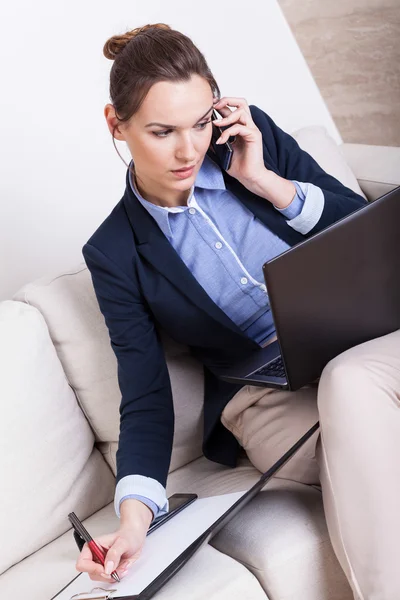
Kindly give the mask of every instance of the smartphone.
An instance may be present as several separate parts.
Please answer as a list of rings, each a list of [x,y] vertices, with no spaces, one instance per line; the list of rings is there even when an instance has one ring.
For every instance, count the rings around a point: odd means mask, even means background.
[[[212,129],[211,145],[217,157],[222,168],[226,171],[230,168],[233,154],[232,142],[234,142],[237,136],[229,136],[228,141],[223,144],[216,144],[216,140],[220,137],[222,131],[226,130],[229,126],[218,127],[213,124]],[[212,121],[218,120],[219,114],[214,108],[211,117]]]
[[[175,494],[168,498],[169,506],[169,512],[166,514],[154,520],[151,524],[148,530],[147,535],[148,535],[166,522],[192,503],[198,498],[197,494]]]

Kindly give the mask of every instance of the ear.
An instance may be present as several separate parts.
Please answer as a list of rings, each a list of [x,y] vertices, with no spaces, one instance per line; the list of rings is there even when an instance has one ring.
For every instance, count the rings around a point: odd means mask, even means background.
[[[125,137],[122,131],[121,124],[119,120],[117,119],[115,109],[112,104],[107,104],[104,109],[104,114],[110,132],[114,137],[116,139],[120,141],[125,141]]]

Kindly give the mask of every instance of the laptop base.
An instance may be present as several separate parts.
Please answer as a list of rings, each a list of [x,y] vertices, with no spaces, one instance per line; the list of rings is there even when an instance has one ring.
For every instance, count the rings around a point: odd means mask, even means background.
[[[285,376],[278,376],[259,374],[258,371],[271,363],[281,356],[281,349],[277,340],[265,347],[261,348],[244,359],[233,364],[227,368],[215,370],[213,368],[214,373],[222,380],[237,384],[241,383],[244,385],[254,385],[282,389],[289,389],[288,381]]]

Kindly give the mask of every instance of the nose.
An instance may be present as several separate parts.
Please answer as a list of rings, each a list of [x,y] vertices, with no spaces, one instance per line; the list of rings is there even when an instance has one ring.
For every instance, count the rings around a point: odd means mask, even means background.
[[[178,145],[175,153],[178,160],[185,163],[194,163],[196,156],[196,150],[190,133],[184,134],[180,137]]]

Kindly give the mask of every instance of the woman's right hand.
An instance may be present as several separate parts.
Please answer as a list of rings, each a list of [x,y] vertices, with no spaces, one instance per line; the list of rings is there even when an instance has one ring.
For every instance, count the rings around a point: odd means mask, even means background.
[[[128,499],[121,504],[121,523],[119,529],[115,532],[94,538],[95,542],[108,550],[105,559],[104,566],[94,561],[92,553],[88,545],[84,545],[76,563],[76,569],[81,572],[87,572],[91,580],[111,583],[115,580],[111,576],[111,572],[116,571],[121,579],[128,573],[130,567],[140,556],[153,515],[149,508],[138,500]]]

